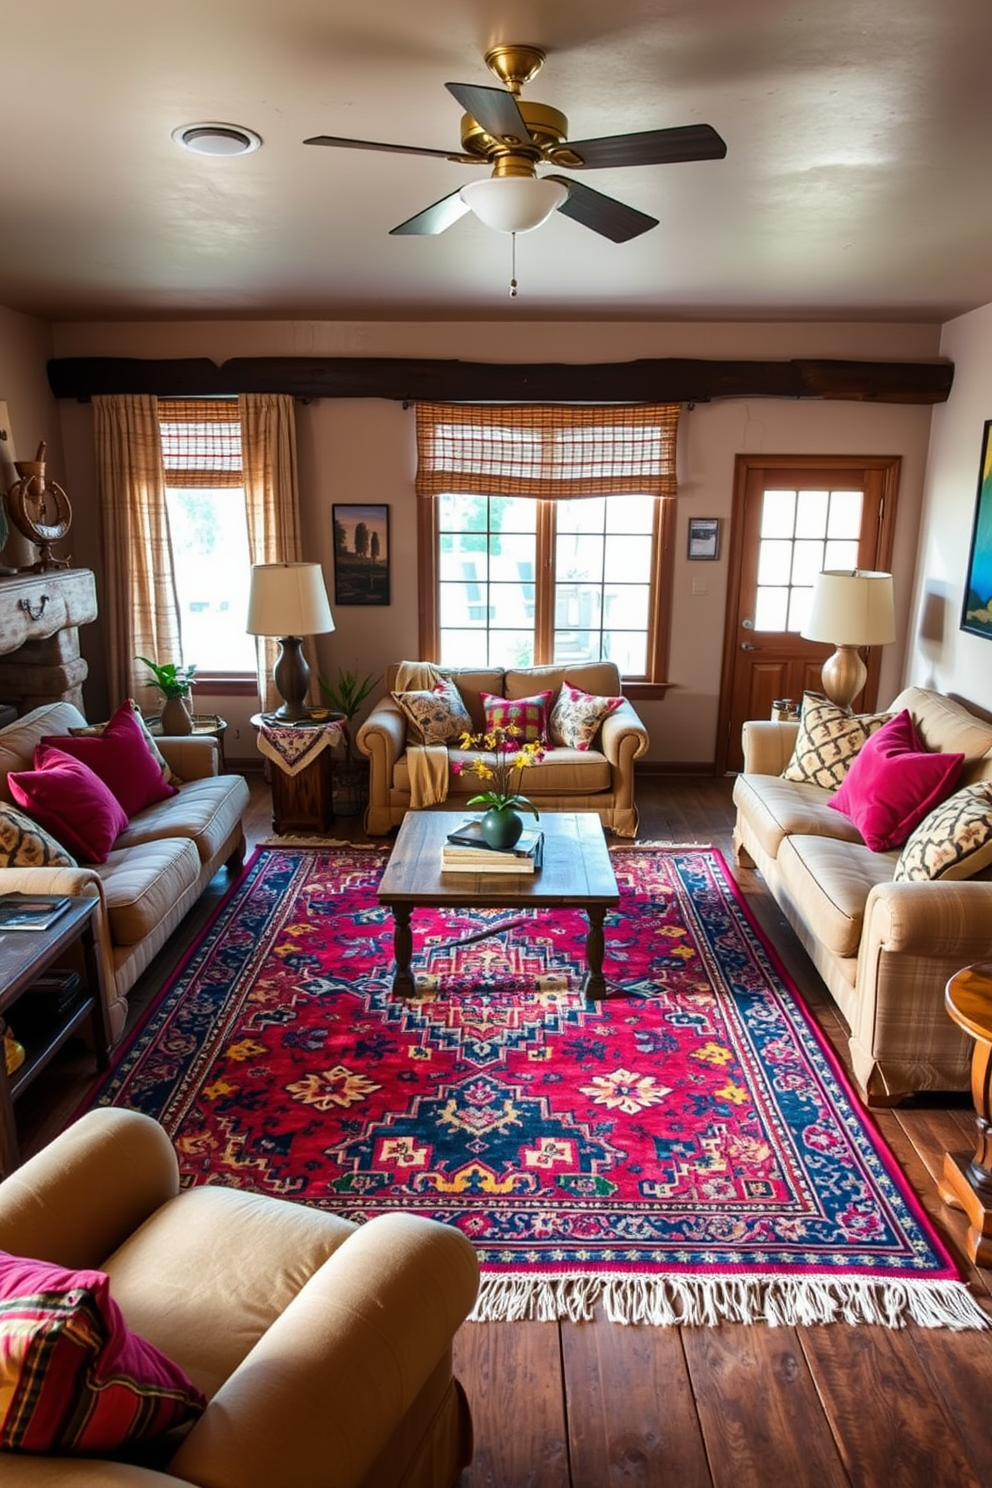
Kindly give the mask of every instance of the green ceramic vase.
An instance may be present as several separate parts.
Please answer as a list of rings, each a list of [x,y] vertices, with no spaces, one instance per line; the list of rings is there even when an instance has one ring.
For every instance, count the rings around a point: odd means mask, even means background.
[[[480,825],[483,838],[487,845],[494,849],[508,849],[513,847],[518,840],[523,829],[523,820],[513,807],[498,808],[492,807],[483,814]]]

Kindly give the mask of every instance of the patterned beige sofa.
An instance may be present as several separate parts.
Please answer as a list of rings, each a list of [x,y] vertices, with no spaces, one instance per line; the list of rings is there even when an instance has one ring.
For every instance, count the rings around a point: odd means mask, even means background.
[[[539,810],[596,811],[607,829],[627,838],[637,835],[637,811],[634,796],[634,763],[648,748],[648,733],[628,699],[605,719],[593,747],[585,751],[550,747],[541,762],[527,768],[522,788]],[[386,696],[378,702],[357,734],[357,745],[370,759],[369,800],[365,829],[372,835],[384,835],[400,823],[411,805],[407,718],[392,697],[398,668],[395,663],[386,670]],[[453,677],[476,731],[483,730],[484,717],[480,694],[484,692],[512,699],[526,698],[546,689],[557,693],[566,678],[583,691],[600,696],[618,697],[621,689],[618,671],[614,663],[604,662],[569,666],[537,667],[514,670],[437,668],[443,675]],[[441,804],[451,810],[463,810],[465,801],[483,787],[475,774],[448,772],[448,799]],[[471,754],[451,748],[450,762],[471,760]]]
[[[242,775],[219,774],[216,741],[205,738],[170,738],[157,741],[170,767],[182,781],[176,794],[135,814],[115,841],[106,862],[68,866],[0,867],[0,891],[98,896],[102,905],[99,942],[108,997],[107,1013],[112,1040],[120,1039],[127,1017],[127,993],[221,866],[240,864],[246,847],[242,819],[249,802],[248,788]],[[7,773],[32,769],[35,747],[41,740],[85,726],[84,716],[70,703],[59,702],[40,706],[0,731],[0,800],[11,801]]]
[[[944,1010],[944,992],[949,976],[968,964],[992,958],[992,885],[988,868],[972,879],[923,882],[893,882],[900,851],[871,852],[851,820],[828,806],[832,791],[782,778],[795,746],[798,724],[760,721],[744,724],[744,770],[735,783],[736,823],[734,838],[738,863],[758,868],[847,1021],[854,1075],[869,1104],[887,1105],[917,1091],[969,1088],[971,1042]],[[885,711],[909,710],[924,749],[966,755],[959,786],[992,779],[992,722],[937,692],[910,686]]]

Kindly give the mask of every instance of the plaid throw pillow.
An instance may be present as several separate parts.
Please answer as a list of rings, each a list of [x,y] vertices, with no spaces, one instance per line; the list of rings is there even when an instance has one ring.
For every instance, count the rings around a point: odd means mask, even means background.
[[[547,744],[548,713],[554,693],[550,689],[533,696],[512,700],[486,693],[480,694],[484,712],[486,733],[498,728],[516,727],[520,732],[513,736],[512,742],[517,746],[527,743]]]
[[[840,787],[853,760],[867,739],[895,715],[888,713],[852,715],[818,694],[807,692],[803,698],[799,729],[792,758],[783,772],[783,778],[796,782],[813,784],[825,789],[835,791]]]
[[[983,781],[961,789],[934,808],[914,830],[904,845],[894,873],[895,882],[964,879],[973,876],[992,864],[992,782]]]

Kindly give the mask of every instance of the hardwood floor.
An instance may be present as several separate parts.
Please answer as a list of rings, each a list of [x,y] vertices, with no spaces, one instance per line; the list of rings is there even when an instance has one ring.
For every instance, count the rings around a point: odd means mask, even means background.
[[[455,1341],[456,1367],[472,1406],[477,1448],[461,1488],[816,1488],[981,1488],[992,1483],[992,1443],[987,1392],[992,1378],[992,1333],[834,1325],[819,1328],[747,1326],[689,1329],[615,1326],[598,1317],[590,1323],[467,1324]],[[931,1098],[874,1115],[881,1132],[952,1250],[964,1261],[965,1219],[942,1206],[935,1189],[945,1149],[970,1150],[973,1130],[969,1097]],[[732,865],[730,779],[653,777],[638,783],[642,840],[713,843]],[[91,1086],[94,1071],[85,1051],[71,1049],[17,1105],[23,1151],[34,1151],[70,1119]],[[739,869],[735,874],[757,918],[839,1054],[846,1054],[842,1023],[817,976],[756,872]],[[131,995],[133,1022],[172,970],[227,887],[223,872]],[[259,775],[253,781],[247,834],[253,845],[271,833],[269,791]],[[968,1267],[972,1289],[992,1315],[991,1272]],[[341,822],[336,835],[364,841],[358,822]]]

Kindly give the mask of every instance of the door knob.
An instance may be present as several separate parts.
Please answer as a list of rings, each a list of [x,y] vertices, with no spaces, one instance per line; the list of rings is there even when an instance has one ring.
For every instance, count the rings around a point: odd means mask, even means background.
[[[744,651],[753,651],[759,648],[753,643],[746,641],[741,643],[741,649]]]

